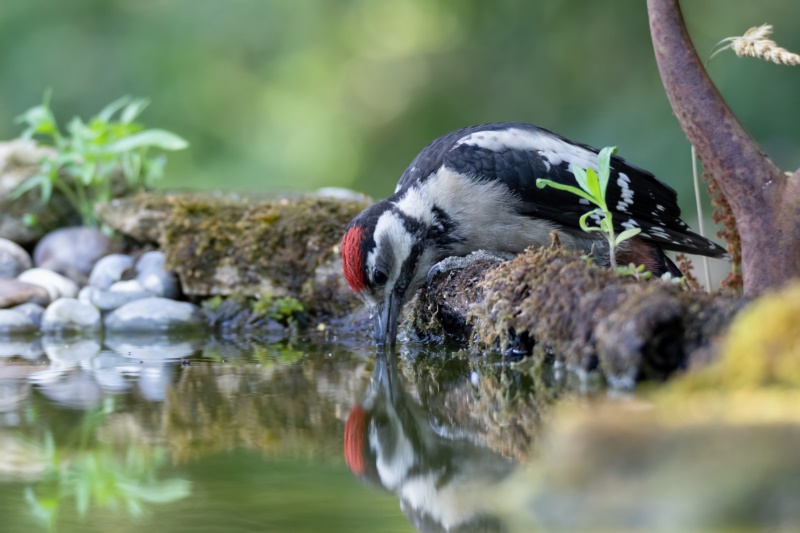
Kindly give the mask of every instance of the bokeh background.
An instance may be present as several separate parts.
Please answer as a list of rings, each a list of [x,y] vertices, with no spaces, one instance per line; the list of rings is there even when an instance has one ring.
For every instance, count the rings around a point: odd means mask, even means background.
[[[0,138],[13,138],[21,132],[13,117],[40,102],[46,87],[53,90],[53,109],[62,123],[77,114],[87,118],[124,93],[153,100],[141,121],[177,132],[192,142],[190,150],[171,155],[163,187],[236,189],[245,191],[308,190],[324,186],[350,187],[377,197],[388,195],[402,171],[418,151],[436,136],[465,125],[506,120],[528,121],[594,146],[618,145],[622,156],[654,172],[680,190],[684,210],[692,210],[689,146],[670,110],[654,63],[644,1],[550,0],[1,0],[0,19]],[[800,167],[800,67],[777,66],[753,59],[739,59],[728,51],[710,63],[711,76],[747,128],[779,165],[788,170]],[[683,2],[687,23],[700,53],[706,57],[717,41],[767,21],[774,24],[777,43],[800,52],[800,4],[785,0]]]

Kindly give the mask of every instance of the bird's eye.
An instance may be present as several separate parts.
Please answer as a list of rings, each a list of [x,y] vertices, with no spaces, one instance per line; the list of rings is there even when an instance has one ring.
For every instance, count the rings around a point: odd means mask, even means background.
[[[387,283],[388,279],[388,274],[384,271],[379,269],[375,269],[373,276],[373,283],[377,286],[383,286]]]

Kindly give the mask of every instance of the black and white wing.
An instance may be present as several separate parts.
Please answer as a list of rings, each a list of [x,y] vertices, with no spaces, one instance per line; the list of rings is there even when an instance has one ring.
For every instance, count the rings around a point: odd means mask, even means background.
[[[568,227],[579,228],[579,218],[594,207],[587,201],[567,192],[548,187],[542,189],[536,188],[536,179],[541,178],[578,187],[577,181],[570,169],[572,165],[597,170],[597,149],[575,143],[544,129],[526,123],[498,123],[467,128],[452,132],[434,141],[419,154],[403,174],[398,184],[398,191],[420,180],[424,180],[443,166],[458,173],[485,180],[498,180],[510,188],[521,201],[520,211],[530,216],[550,220]],[[640,238],[665,249],[718,257],[726,254],[725,250],[709,240],[691,231],[686,223],[681,221],[676,192],[649,172],[633,165],[618,156],[612,156],[611,173],[605,200],[612,213],[616,232],[635,227],[641,228]]]

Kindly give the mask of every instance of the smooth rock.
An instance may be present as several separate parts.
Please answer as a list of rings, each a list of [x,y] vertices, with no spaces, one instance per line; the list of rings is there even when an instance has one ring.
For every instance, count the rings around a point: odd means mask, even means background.
[[[45,308],[39,304],[28,302],[11,308],[11,310],[19,312],[26,316],[34,323],[37,328],[41,327],[42,318]]]
[[[111,311],[131,302],[138,300],[155,296],[155,294],[144,289],[138,281],[134,280],[116,282],[107,290],[92,287],[90,298],[91,303],[103,311]]]
[[[36,326],[24,313],[12,310],[4,309],[0,311],[0,335],[4,335],[26,333],[36,331]]]
[[[186,329],[202,327],[203,323],[198,307],[190,303],[177,301],[158,297],[151,297],[129,303],[111,312],[105,319],[106,328],[111,331],[162,331],[174,329]]]
[[[173,299],[178,298],[180,294],[178,280],[175,273],[165,269],[165,253],[158,251],[144,253],[136,263],[136,280],[141,284],[143,288],[153,293],[157,296]]]
[[[122,254],[112,254],[101,258],[97,261],[92,269],[88,282],[90,286],[100,289],[107,289],[116,282],[121,280],[123,273],[134,265],[134,261],[130,256]]]
[[[43,316],[42,323],[42,329],[49,332],[66,330],[69,331],[79,330],[84,331],[92,331],[100,328],[101,324],[101,314],[95,307],[86,304],[74,298],[61,298],[52,303],[46,310]]]
[[[94,305],[91,300],[92,292],[93,294],[94,288],[88,285],[81,288],[77,296],[77,299],[82,302],[90,305]]]
[[[22,272],[32,267],[32,260],[28,252],[14,242],[7,239],[0,238],[0,278],[14,278]]]
[[[112,248],[112,241],[98,229],[89,227],[70,227],[56,230],[48,234],[39,242],[34,250],[34,261],[37,267],[44,268],[60,273],[77,282],[85,282],[95,263],[102,257],[110,253]]]
[[[51,301],[50,295],[48,290],[40,285],[26,282],[15,279],[0,279],[0,309],[10,307],[28,302],[33,302],[47,304]]]
[[[88,362],[98,355],[101,349],[101,345],[99,341],[94,339],[82,339],[68,342],[64,342],[59,339],[45,336],[43,343],[44,350],[50,360],[54,362],[65,363],[75,363]]]
[[[17,280],[37,285],[46,289],[50,297],[50,301],[54,301],[60,298],[75,298],[79,290],[78,286],[74,281],[51,270],[43,268],[33,268],[26,271],[19,275]]]

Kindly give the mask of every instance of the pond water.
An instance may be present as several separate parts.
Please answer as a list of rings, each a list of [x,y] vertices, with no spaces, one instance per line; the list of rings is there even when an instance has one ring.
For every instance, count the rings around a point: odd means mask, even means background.
[[[398,368],[385,358],[377,360],[368,340],[345,342],[324,339],[263,342],[150,336],[97,339],[41,339],[0,343],[0,531],[343,531],[415,531],[467,525],[469,530],[496,530],[496,519],[480,505],[476,490],[506,478],[530,441],[537,417],[533,411],[507,442],[487,428],[488,412],[473,412],[484,378],[475,365],[440,348],[438,353],[405,354]],[[493,375],[492,384],[508,369],[504,365],[488,360],[482,363]],[[494,438],[495,451],[485,446]]]
[[[610,531],[633,530],[688,531],[685,525],[728,531],[731,524],[767,524],[775,531],[792,531],[800,522],[800,432],[798,424],[750,427],[694,424],[671,432],[636,420],[636,400],[629,416],[613,415],[612,422],[591,433],[572,423],[556,432],[546,460],[531,461],[556,400],[576,396],[583,405],[608,396],[593,380],[552,369],[511,366],[498,357],[471,358],[443,347],[405,347],[391,357],[377,357],[368,339],[337,339],[321,333],[315,338],[254,341],[165,337],[113,337],[102,340],[41,338],[23,341],[0,341],[0,532],[56,531],[65,532],[175,532],[324,531],[328,532],[495,531]],[[626,426],[619,418],[635,420]]]

